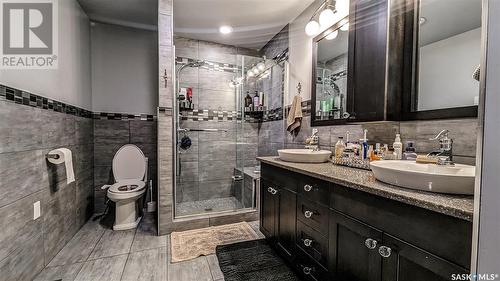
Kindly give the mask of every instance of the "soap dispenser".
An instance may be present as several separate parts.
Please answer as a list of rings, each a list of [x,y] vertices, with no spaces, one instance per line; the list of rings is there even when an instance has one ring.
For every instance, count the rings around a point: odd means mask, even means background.
[[[394,153],[396,161],[397,160],[401,160],[402,158],[402,150],[403,146],[401,141],[400,134],[396,134],[396,136],[395,140],[393,144]]]
[[[410,141],[409,140],[406,144],[405,152],[403,154],[403,160],[410,160],[415,161],[417,158],[417,154],[414,146],[414,142]]]

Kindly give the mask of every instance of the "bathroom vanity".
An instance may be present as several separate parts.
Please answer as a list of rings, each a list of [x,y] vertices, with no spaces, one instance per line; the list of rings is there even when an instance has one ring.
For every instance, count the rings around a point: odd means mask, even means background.
[[[468,273],[470,266],[473,202],[472,197],[422,192],[397,187],[379,182],[373,176],[372,172],[347,167],[335,166],[330,163],[310,164],[285,162],[275,157],[259,157],[262,164],[260,199],[260,230],[272,244],[280,255],[308,280],[400,280],[404,281],[441,280],[450,280],[452,274]]]

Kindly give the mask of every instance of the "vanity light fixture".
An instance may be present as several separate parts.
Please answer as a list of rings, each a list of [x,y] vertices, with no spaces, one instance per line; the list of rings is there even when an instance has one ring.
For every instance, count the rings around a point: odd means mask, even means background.
[[[335,12],[331,9],[329,8],[325,8],[320,14],[319,18],[319,22],[321,27],[328,27],[334,24],[336,20],[336,16]]]
[[[320,29],[320,27],[319,23],[314,20],[312,20],[306,25],[305,30],[306,34],[309,36],[314,36],[318,34]]]
[[[321,29],[325,29],[332,25],[340,19],[348,15],[349,13],[349,0],[325,0],[318,8],[314,13],[305,27],[305,31],[308,36],[314,36],[318,35]],[[319,12],[319,24],[315,18],[318,14]],[[348,29],[348,26],[344,27],[344,28]]]
[[[227,25],[224,25],[219,27],[219,32],[222,34],[229,34],[233,32],[233,28],[232,27]]]
[[[257,69],[261,72],[265,70],[266,68],[266,67],[265,63],[262,62],[257,64]]]

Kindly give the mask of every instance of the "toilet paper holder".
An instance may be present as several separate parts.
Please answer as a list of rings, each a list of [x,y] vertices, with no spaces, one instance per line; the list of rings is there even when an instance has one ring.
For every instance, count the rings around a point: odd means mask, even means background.
[[[59,159],[60,156],[57,154],[47,154],[45,155],[48,160],[50,158],[55,159]]]

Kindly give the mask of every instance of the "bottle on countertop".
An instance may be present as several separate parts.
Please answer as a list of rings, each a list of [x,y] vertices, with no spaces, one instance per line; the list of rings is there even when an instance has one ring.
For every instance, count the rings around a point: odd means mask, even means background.
[[[364,135],[363,139],[360,140],[361,150],[361,158],[364,160],[368,159],[369,155],[368,150],[369,149],[367,135],[368,130],[366,128],[364,131]]]
[[[336,161],[341,160],[342,157],[344,153],[345,148],[346,148],[345,144],[343,140],[343,137],[338,137],[338,140],[336,144],[335,145],[335,149],[334,156]]]
[[[394,153],[396,161],[397,160],[401,160],[402,158],[402,150],[403,146],[401,141],[400,134],[396,134],[396,136],[395,140],[393,144]]]
[[[403,154],[402,159],[404,160],[408,160],[415,161],[418,155],[417,156],[416,150],[414,146],[414,142],[410,141],[409,140],[406,144],[405,152]]]

